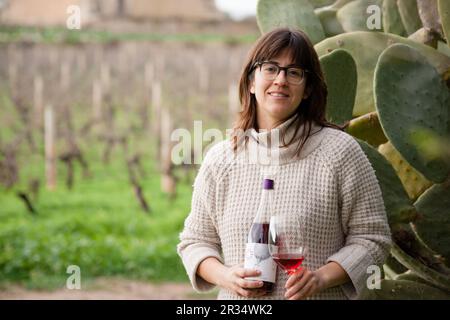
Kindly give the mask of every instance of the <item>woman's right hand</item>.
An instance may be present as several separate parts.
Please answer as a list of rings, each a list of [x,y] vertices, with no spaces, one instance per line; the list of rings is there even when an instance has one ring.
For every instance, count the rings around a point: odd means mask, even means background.
[[[263,285],[263,281],[257,280],[248,280],[244,278],[248,277],[252,277],[259,276],[261,272],[255,269],[247,269],[243,268],[243,264],[239,264],[231,267],[228,267],[221,280],[218,285],[239,295],[246,298],[253,297],[259,297],[264,295],[267,291],[260,289]]]

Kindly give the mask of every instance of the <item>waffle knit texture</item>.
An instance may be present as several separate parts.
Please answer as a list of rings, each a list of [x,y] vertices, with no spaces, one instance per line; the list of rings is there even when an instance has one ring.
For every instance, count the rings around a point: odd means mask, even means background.
[[[331,261],[337,262],[348,274],[351,281],[343,285],[324,290],[308,299],[357,299],[366,287],[367,279],[371,274],[366,271],[371,264],[381,266],[390,250],[391,237],[380,187],[370,162],[355,139],[346,133],[335,129],[323,127],[314,124],[310,135],[299,156],[295,156],[297,144],[286,147],[271,146],[267,139],[269,132],[258,132],[252,128],[247,146],[234,156],[230,139],[217,143],[206,154],[194,182],[191,210],[185,222],[177,249],[194,289],[199,292],[211,291],[215,286],[197,275],[197,268],[204,259],[213,256],[227,266],[243,263],[248,233],[259,206],[263,177],[271,177],[274,181],[272,211],[300,216],[302,220],[302,230],[308,250],[303,265],[310,270],[316,270]],[[284,299],[287,276],[278,266],[276,281],[273,292],[257,299]],[[287,128],[293,120],[289,119],[276,128],[286,133],[286,143],[294,134],[297,140],[304,126],[295,134],[293,127]],[[270,153],[269,161],[248,161],[248,156],[262,149]],[[247,299],[225,289],[220,289],[218,299]],[[297,236],[296,230],[292,230],[292,238]]]

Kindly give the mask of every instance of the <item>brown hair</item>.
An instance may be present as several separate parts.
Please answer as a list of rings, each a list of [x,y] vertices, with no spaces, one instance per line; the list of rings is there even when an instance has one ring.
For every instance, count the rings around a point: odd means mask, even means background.
[[[239,96],[242,109],[234,126],[233,147],[236,152],[238,145],[238,133],[253,128],[259,130],[256,115],[257,104],[255,96],[250,91],[250,85],[253,80],[255,63],[268,60],[279,55],[282,51],[287,50],[291,53],[295,63],[304,69],[309,71],[307,74],[305,92],[309,93],[308,97],[302,100],[292,116],[297,118],[290,123],[288,127],[295,125],[295,132],[293,138],[286,145],[284,131],[281,136],[284,147],[292,144],[302,124],[305,124],[305,130],[303,130],[297,150],[298,155],[310,135],[313,120],[321,127],[330,127],[342,130],[346,127],[330,123],[325,119],[327,96],[328,92],[317,54],[311,42],[306,34],[302,31],[288,28],[277,28],[270,32],[263,35],[252,48],[242,71],[239,86]],[[278,125],[287,119],[283,119]]]

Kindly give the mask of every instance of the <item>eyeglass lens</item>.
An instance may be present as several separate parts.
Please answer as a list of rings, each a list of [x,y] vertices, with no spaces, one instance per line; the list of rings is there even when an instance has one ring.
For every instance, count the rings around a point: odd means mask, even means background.
[[[266,62],[261,64],[261,70],[264,76],[268,80],[274,80],[282,70],[284,70],[287,81],[292,84],[298,84],[302,82],[304,78],[304,72],[301,68],[295,67],[281,67],[273,63]]]

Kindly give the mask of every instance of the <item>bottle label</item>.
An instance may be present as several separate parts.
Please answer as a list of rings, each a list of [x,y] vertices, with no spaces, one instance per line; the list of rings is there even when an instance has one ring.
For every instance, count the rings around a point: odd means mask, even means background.
[[[251,280],[257,280],[270,282],[275,284],[277,266],[271,256],[269,252],[268,245],[259,243],[247,243],[245,253],[245,259],[244,268],[249,269],[256,269],[261,271],[260,276],[254,277],[246,277],[246,279]]]

